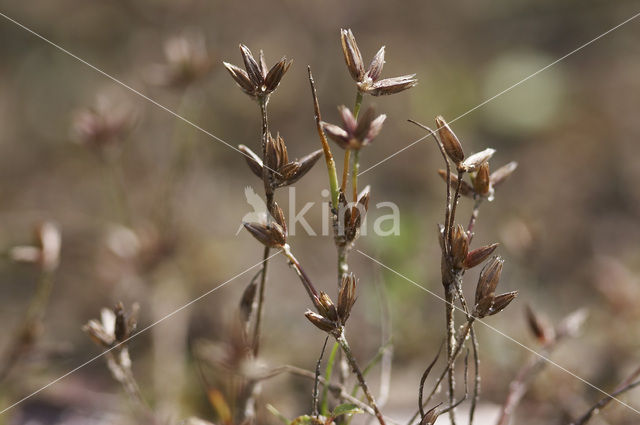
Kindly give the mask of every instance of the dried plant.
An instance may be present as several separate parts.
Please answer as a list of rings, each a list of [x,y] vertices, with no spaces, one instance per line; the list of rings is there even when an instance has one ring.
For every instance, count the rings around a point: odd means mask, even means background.
[[[199,340],[192,348],[207,400],[222,425],[246,425],[266,423],[265,410],[293,425],[349,425],[352,415],[362,414],[382,425],[398,424],[383,413],[384,405],[376,399],[366,376],[381,355],[364,367],[351,349],[350,319],[360,291],[367,290],[350,268],[349,256],[357,241],[369,207],[371,186],[359,187],[360,152],[381,137],[387,115],[369,106],[360,114],[366,95],[379,96],[399,93],[418,84],[414,74],[381,79],[386,47],[380,47],[367,69],[351,29],[341,29],[340,39],[347,70],[355,83],[354,107],[338,106],[341,125],[324,122],[311,66],[308,71],[315,125],[321,147],[298,159],[290,159],[286,139],[271,129],[267,106],[293,63],[284,57],[268,68],[262,50],[256,58],[245,44],[240,46],[244,69],[226,62],[222,63],[240,89],[257,103],[261,129],[255,138],[255,148],[244,144],[237,146],[250,170],[262,183],[267,208],[261,221],[243,223],[245,230],[259,242],[263,250],[261,267],[243,290],[226,343],[217,344]],[[482,203],[494,201],[498,189],[518,168],[514,161],[490,171],[495,151],[490,147],[470,155],[443,116],[437,116],[435,130],[410,119],[433,138],[445,164],[437,173],[444,181],[444,213],[436,235],[440,248],[440,272],[445,301],[444,342],[417,382],[418,409],[407,425],[433,425],[440,416],[447,415],[451,425],[458,423],[456,413],[465,402],[469,410],[469,425],[473,425],[480,396],[480,342],[475,325],[501,313],[518,295],[518,291],[498,291],[505,260],[497,254],[498,243],[484,243],[474,248],[474,233]],[[172,231],[162,232],[171,221],[171,203],[164,204],[162,218],[148,226],[134,223],[127,202],[118,156],[135,123],[135,115],[127,107],[100,100],[96,107],[84,109],[75,116],[73,127],[79,143],[92,149],[113,170],[114,204],[121,211],[119,234],[112,237],[111,251],[132,263],[138,276],[148,276],[179,249],[177,239]],[[260,352],[269,260],[281,253],[299,280],[309,300],[309,308],[299,310],[322,334],[323,346],[313,371],[290,365],[268,367]],[[278,189],[300,183],[322,156],[325,160],[330,194],[330,216],[337,259],[337,285],[335,297],[319,289],[304,268],[288,232],[287,219],[276,197]],[[100,320],[91,320],[82,328],[103,351],[111,374],[148,422],[155,423],[155,412],[147,403],[133,374],[128,342],[136,331],[138,307],[135,303],[128,314],[120,302],[113,309],[102,309]],[[8,253],[12,260],[31,263],[40,268],[43,278],[36,297],[0,371],[1,381],[33,344],[51,286],[51,278],[59,263],[60,235],[56,226],[47,222],[38,228],[36,245],[15,247]],[[546,359],[564,339],[575,336],[586,315],[582,310],[568,316],[556,326],[527,306],[526,316],[529,329],[542,349],[521,368],[509,386],[497,425],[509,425],[515,410]],[[166,87],[184,89],[207,76],[213,65],[201,36],[171,38],[165,45],[166,63],[152,67],[151,81]],[[284,373],[313,381],[309,413],[289,421],[273,406],[260,404],[261,382]],[[571,425],[584,425],[615,397],[640,385],[637,371],[617,387],[611,395],[599,401]],[[472,299],[466,296],[463,283],[467,270],[480,269]],[[460,220],[459,205],[463,197],[473,201],[469,220]],[[332,145],[344,150],[341,174],[337,170]],[[442,348],[444,365],[429,389],[428,379],[439,364]],[[182,423],[189,425],[213,424],[193,416]],[[444,400],[436,398],[444,380],[447,388]],[[336,343],[328,352],[327,342],[331,339]],[[463,390],[455,381],[463,375]],[[177,172],[185,171],[182,161]],[[334,365],[340,369],[334,378]]]
[[[55,272],[59,265],[62,240],[60,228],[56,224],[50,221],[45,221],[35,226],[35,244],[16,246],[9,250],[8,256],[12,261],[32,265],[38,269],[39,275],[36,290],[30,302],[20,323],[13,333],[7,346],[7,350],[0,358],[0,382],[4,381],[21,362],[30,355],[43,331],[45,314],[53,286]]]
[[[132,371],[132,362],[130,357],[127,343],[136,330],[139,307],[137,303],[133,305],[131,312],[127,313],[122,303],[118,303],[113,309],[102,308],[100,320],[90,320],[83,328],[96,345],[108,351],[106,357],[108,367],[113,377],[122,387],[131,400],[138,405],[147,406]]]

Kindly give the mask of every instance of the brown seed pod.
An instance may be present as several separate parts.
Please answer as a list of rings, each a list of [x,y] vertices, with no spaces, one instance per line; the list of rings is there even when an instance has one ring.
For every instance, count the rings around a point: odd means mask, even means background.
[[[435,120],[441,142],[448,156],[457,166],[461,164],[464,159],[464,153],[461,144],[455,134],[451,129],[442,116],[437,116]]]

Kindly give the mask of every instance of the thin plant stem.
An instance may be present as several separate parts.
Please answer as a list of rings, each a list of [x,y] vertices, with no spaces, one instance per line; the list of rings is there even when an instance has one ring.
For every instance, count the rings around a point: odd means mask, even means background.
[[[479,214],[479,208],[482,202],[482,197],[478,197],[474,199],[474,204],[471,216],[470,217],[469,223],[467,227],[467,232],[469,236],[469,244],[470,244],[473,237],[473,230]]]
[[[353,193],[353,202],[358,202],[358,184],[359,162],[359,155],[360,151],[355,149],[353,157],[352,185]]]
[[[261,326],[263,311],[265,288],[267,279],[268,265],[268,260],[270,252],[269,247],[265,247],[263,253],[263,264],[261,277],[258,289],[258,297],[256,317],[253,336],[253,354],[257,357],[259,353]],[[269,130],[267,108],[269,96],[258,99],[261,113],[262,125],[262,134],[261,138],[262,152],[262,158],[263,164],[266,164],[266,150],[268,134]],[[263,179],[267,204],[267,210],[270,211],[273,204],[273,190],[270,177],[270,171],[267,166],[263,166]]]
[[[601,399],[588,410],[585,414],[569,425],[585,425],[591,418],[597,414],[613,400],[618,396],[631,390],[640,385],[640,380],[636,380],[640,374],[640,368],[637,368],[631,376],[621,383],[612,394]]]
[[[357,119],[360,111],[363,99],[363,93],[359,90],[357,90],[356,99],[354,104],[354,108],[353,113],[355,118]]]
[[[369,389],[365,379],[361,371],[346,339],[344,335],[343,329],[339,334],[334,336],[341,347],[353,371],[354,372],[367,399],[369,404],[373,409],[380,425],[386,425],[382,414],[379,410],[374,398]]]
[[[353,157],[352,185],[353,193],[353,201],[357,203],[357,181],[359,170],[359,150],[355,150]],[[363,100],[363,95],[361,91],[357,90],[356,98],[354,106],[353,114],[355,119],[358,120],[359,113]],[[345,162],[345,167],[347,167],[349,163]]]
[[[325,134],[321,124],[321,115],[315,85],[311,71],[310,65],[308,68],[308,74],[314,105],[314,111],[317,130],[322,146],[329,178],[329,182],[332,204],[332,209],[337,209],[339,198],[339,190],[338,181],[335,163]]]
[[[255,357],[259,355],[261,324],[262,320],[267,274],[268,260],[270,253],[270,248],[265,246],[263,253],[263,265],[260,276],[260,280],[258,290],[258,298],[256,310],[256,316],[253,335],[253,353]]]
[[[318,402],[318,393],[320,374],[321,364],[329,337],[328,334],[324,341],[321,351],[320,355],[316,364],[315,374],[314,385],[312,400],[312,415],[316,417],[320,416],[319,415]]]
[[[343,170],[341,188],[341,192],[345,193],[348,180],[349,172],[350,156],[351,150],[349,149],[345,149],[344,157],[343,162]]]
[[[319,377],[319,381],[327,391],[331,392],[334,397],[342,401],[354,404],[368,414],[375,417],[375,412],[372,407],[358,399],[350,395],[344,386],[340,384],[332,383],[328,380],[322,377]],[[308,379],[315,380],[315,373],[305,369],[290,365],[286,365],[275,368],[261,379],[268,379],[279,375],[283,373],[288,373]],[[385,421],[394,425],[399,425],[398,423],[390,418],[384,417]]]
[[[479,358],[479,346],[474,327],[472,324],[470,327],[470,334],[472,342],[474,362],[474,390],[469,412],[469,425],[472,425],[478,401],[479,401],[481,378],[479,372],[480,363]],[[456,282],[456,288],[459,300],[462,307],[467,316],[468,322],[471,318],[471,314],[462,289],[462,273],[460,273]]]
[[[436,381],[430,393],[427,397],[423,404],[424,407],[429,403],[437,391],[440,385],[447,375],[451,367],[452,363],[456,361],[460,353],[461,353],[464,342],[469,334],[472,325],[476,318],[470,315],[458,338],[456,345],[456,349],[454,353],[453,359],[448,361],[447,367],[443,370],[441,374]],[[419,414],[419,411],[417,411],[408,422],[408,425],[411,425],[415,421]]]
[[[8,345],[10,348],[5,355],[0,368],[0,382],[2,382],[19,362],[21,358],[27,354],[33,347],[38,328],[43,320],[53,286],[53,272],[43,270],[38,280],[36,291],[30,302],[22,322],[13,334],[12,340]]]
[[[454,306],[453,306],[455,294],[455,289],[450,283],[445,289],[446,313],[447,341],[447,358],[450,365],[448,369],[448,394],[449,404],[453,405],[455,397],[455,362],[453,362],[454,355],[456,348]],[[455,425],[455,414],[453,408],[449,413],[450,420],[452,425]]]
[[[340,347],[338,343],[336,342],[333,347],[330,354],[325,371],[325,375],[324,378],[326,382],[330,382],[331,377],[337,354]],[[326,384],[323,390],[321,408],[321,413],[326,416],[329,413],[328,408],[328,392],[329,388]],[[352,396],[356,396],[353,393]]]

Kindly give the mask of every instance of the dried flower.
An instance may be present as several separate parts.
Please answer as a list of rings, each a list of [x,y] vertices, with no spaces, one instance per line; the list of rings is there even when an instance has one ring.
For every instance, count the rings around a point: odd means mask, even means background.
[[[334,223],[335,227],[334,231],[336,240],[339,245],[345,245],[356,240],[359,234],[360,227],[368,209],[370,194],[370,186],[367,186],[359,193],[357,202],[353,203],[348,203],[342,190],[339,195],[338,210],[338,220]]]
[[[452,265],[454,268],[459,270],[464,267],[464,263],[467,257],[469,245],[469,241],[468,236],[465,230],[462,226],[458,224],[453,230],[452,237],[451,251]]]
[[[484,150],[473,154],[468,157],[462,162],[460,167],[466,172],[473,172],[477,170],[481,165],[486,163],[493,155],[496,149],[488,148]]]
[[[310,310],[305,311],[305,315],[310,322],[315,326],[321,330],[327,332],[334,332],[336,329],[336,323],[331,321],[327,319],[321,315]]]
[[[222,62],[241,89],[250,96],[257,99],[263,99],[276,90],[282,78],[292,64],[292,60],[288,61],[285,56],[268,70],[264,58],[264,53],[260,51],[259,63],[255,59],[247,46],[240,44],[240,48],[246,71],[236,66],[226,62]]]
[[[547,344],[555,339],[555,331],[553,327],[549,323],[547,319],[543,316],[536,314],[533,310],[530,305],[526,305],[525,311],[527,322],[529,328],[532,333],[541,344]]]
[[[513,161],[501,167],[491,174],[490,178],[491,184],[494,188],[498,187],[498,186],[511,176],[518,166],[517,162]]]
[[[485,261],[495,250],[499,244],[495,243],[490,245],[489,245],[478,248],[468,253],[464,263],[464,268],[469,269],[475,267]]]
[[[267,138],[267,166],[274,171],[271,175],[273,189],[293,184],[302,178],[315,164],[322,155],[322,149],[317,150],[299,159],[289,161],[287,150],[284,140],[279,134],[274,138],[269,134]],[[262,179],[263,163],[259,156],[250,149],[244,145],[239,145],[238,149],[245,154],[243,155],[251,170],[255,175]]]
[[[137,316],[139,308],[139,304],[133,304],[131,312],[128,315],[124,310],[123,303],[118,303],[113,309],[103,308],[101,311],[101,321],[91,320],[83,327],[83,331],[87,332],[93,341],[104,348],[110,348],[116,344],[125,342],[135,331],[137,324]]]
[[[95,149],[101,149],[123,141],[127,136],[133,127],[136,121],[135,111],[130,106],[123,103],[116,104],[114,99],[103,95],[97,97],[96,105],[83,109],[76,113],[73,119],[72,126],[73,131],[79,143]]]
[[[170,87],[184,87],[204,77],[211,70],[212,62],[207,52],[204,37],[199,33],[171,37],[164,43],[164,50],[166,63],[153,65],[149,70],[148,77],[151,83],[158,85]]]
[[[271,248],[278,248],[284,246],[286,243],[286,234],[283,228],[278,223],[272,222],[267,224],[257,223],[243,223],[245,228],[261,243]]]
[[[57,268],[59,264],[61,245],[61,236],[60,231],[57,225],[49,221],[45,221],[37,226],[35,230],[35,245],[31,246],[17,246],[10,249],[9,256],[13,261],[38,264],[44,272],[53,272]]]
[[[475,192],[479,195],[484,197],[488,197],[492,196],[493,189],[491,185],[489,170],[489,164],[486,162],[479,166],[475,175],[473,178],[473,184]]]
[[[489,174],[489,166],[487,162],[483,162],[478,168],[476,172],[471,174],[472,185],[463,180],[460,186],[460,195],[472,198],[480,197],[492,201],[493,199],[496,187],[502,183],[513,174],[517,167],[517,162],[511,162],[501,167],[493,173]],[[457,187],[458,183],[458,178],[454,175],[450,175],[451,187]],[[446,171],[441,169],[437,172],[446,183]]]
[[[484,267],[480,275],[476,289],[475,306],[474,315],[479,318],[494,315],[498,313],[508,306],[513,301],[519,292],[514,291],[495,296],[495,290],[499,282],[500,277],[504,261],[499,257],[493,257],[491,261]]]
[[[476,290],[475,301],[477,303],[488,296],[494,293],[499,282],[504,262],[502,258],[498,256],[494,256],[489,263],[485,265],[480,274]]]
[[[440,139],[446,153],[456,166],[460,166],[464,158],[464,153],[461,144],[455,134],[451,129],[442,116],[437,116],[435,120]]]
[[[413,74],[379,80],[384,64],[385,47],[383,45],[374,57],[368,69],[365,72],[362,56],[358,47],[354,36],[350,29],[347,30],[341,29],[341,42],[346,64],[349,71],[352,77],[356,82],[360,92],[370,94],[374,96],[388,95],[397,93],[417,85],[417,80]]]
[[[343,149],[349,149],[358,150],[367,145],[378,135],[386,118],[385,114],[375,117],[375,110],[370,106],[357,121],[351,111],[343,105],[338,108],[344,125],[342,127],[324,122],[322,122],[322,126],[327,135]]]
[[[337,310],[340,321],[343,326],[346,322],[350,315],[351,310],[356,300],[356,280],[352,272],[348,274],[343,275],[338,297],[338,305]]]

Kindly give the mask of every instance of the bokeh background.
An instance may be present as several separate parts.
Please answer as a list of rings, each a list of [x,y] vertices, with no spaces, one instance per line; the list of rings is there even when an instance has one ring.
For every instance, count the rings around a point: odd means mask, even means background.
[[[100,353],[80,327],[119,300],[140,303],[140,327],[145,327],[260,261],[262,249],[248,233],[235,234],[246,211],[244,188],[250,184],[260,193],[260,184],[238,153],[2,17],[0,27],[0,249],[31,243],[34,224],[52,219],[62,230],[62,255],[40,337],[0,386],[2,409]],[[431,123],[438,113],[451,120],[638,12],[637,1],[552,1],[305,1],[240,2],[188,0],[41,1],[18,2],[1,0],[0,11],[234,146],[240,143],[258,149],[260,126],[258,106],[238,89],[220,63],[242,64],[237,43],[264,50],[268,64],[286,55],[296,61],[270,102],[270,126],[282,134],[294,158],[319,148],[305,66],[313,67],[325,121],[338,122],[337,104],[352,105],[356,93],[340,51],[339,28],[352,27],[367,63],[381,45],[388,47],[384,77],[416,72],[420,85],[396,96],[364,99],[388,117],[381,135],[360,156],[364,170],[423,136],[406,118]],[[493,167],[517,160],[517,173],[499,189],[495,201],[482,206],[474,244],[497,242],[506,261],[501,287],[521,293],[506,311],[486,322],[533,349],[540,348],[523,317],[526,303],[554,324],[571,312],[586,307],[590,313],[580,336],[562,344],[551,356],[555,362],[608,392],[639,366],[640,165],[640,23],[631,22],[452,124],[468,152],[494,147]],[[389,337],[393,344],[393,366],[385,414],[406,419],[415,409],[419,375],[436,353],[444,334],[444,306],[440,300],[355,252],[349,263],[359,278],[359,294],[349,331],[356,355],[365,363]],[[133,367],[144,394],[160,417],[172,424],[193,415],[216,423],[216,412],[208,400],[194,351],[201,345],[220,346],[231,340],[238,300],[254,272],[248,272],[132,340]],[[436,293],[441,293],[436,223],[443,221],[444,185],[436,173],[442,159],[433,143],[426,139],[362,175],[361,182],[372,186],[372,204],[390,200],[401,208],[400,234],[382,237],[370,232],[356,244],[363,251]],[[100,358],[0,416],[2,424],[125,424],[131,408]],[[309,301],[282,256],[273,259],[267,294],[262,360],[272,367],[286,363],[313,370],[324,337],[301,316]],[[518,424],[561,424],[582,413],[603,395],[553,365],[537,375],[515,417]],[[507,393],[509,382],[532,354],[492,330],[479,325],[483,387],[480,424],[491,424]],[[0,353],[7,352],[37,287],[38,268],[5,259],[0,262]],[[79,112],[96,104],[133,125],[124,139],[102,156],[82,142],[73,126]],[[298,233],[289,242],[319,288],[335,293],[335,250],[331,238]],[[309,412],[311,383],[285,374],[264,382],[260,404],[271,403],[288,418]],[[191,81],[162,81],[179,47],[166,47],[171,37],[201,38],[211,67]],[[297,186],[296,203],[317,202],[305,217],[313,227],[320,230],[327,174],[322,161]],[[614,402],[593,424],[638,424],[638,414]],[[638,391],[622,398],[633,407],[640,408]],[[379,393],[380,368],[371,372],[372,388]],[[465,289],[472,293],[477,273],[468,273]],[[463,199],[460,217],[468,217],[471,201]],[[203,367],[211,382],[219,379],[214,368]],[[277,193],[287,212],[287,189]],[[264,412],[263,423],[279,423]]]

